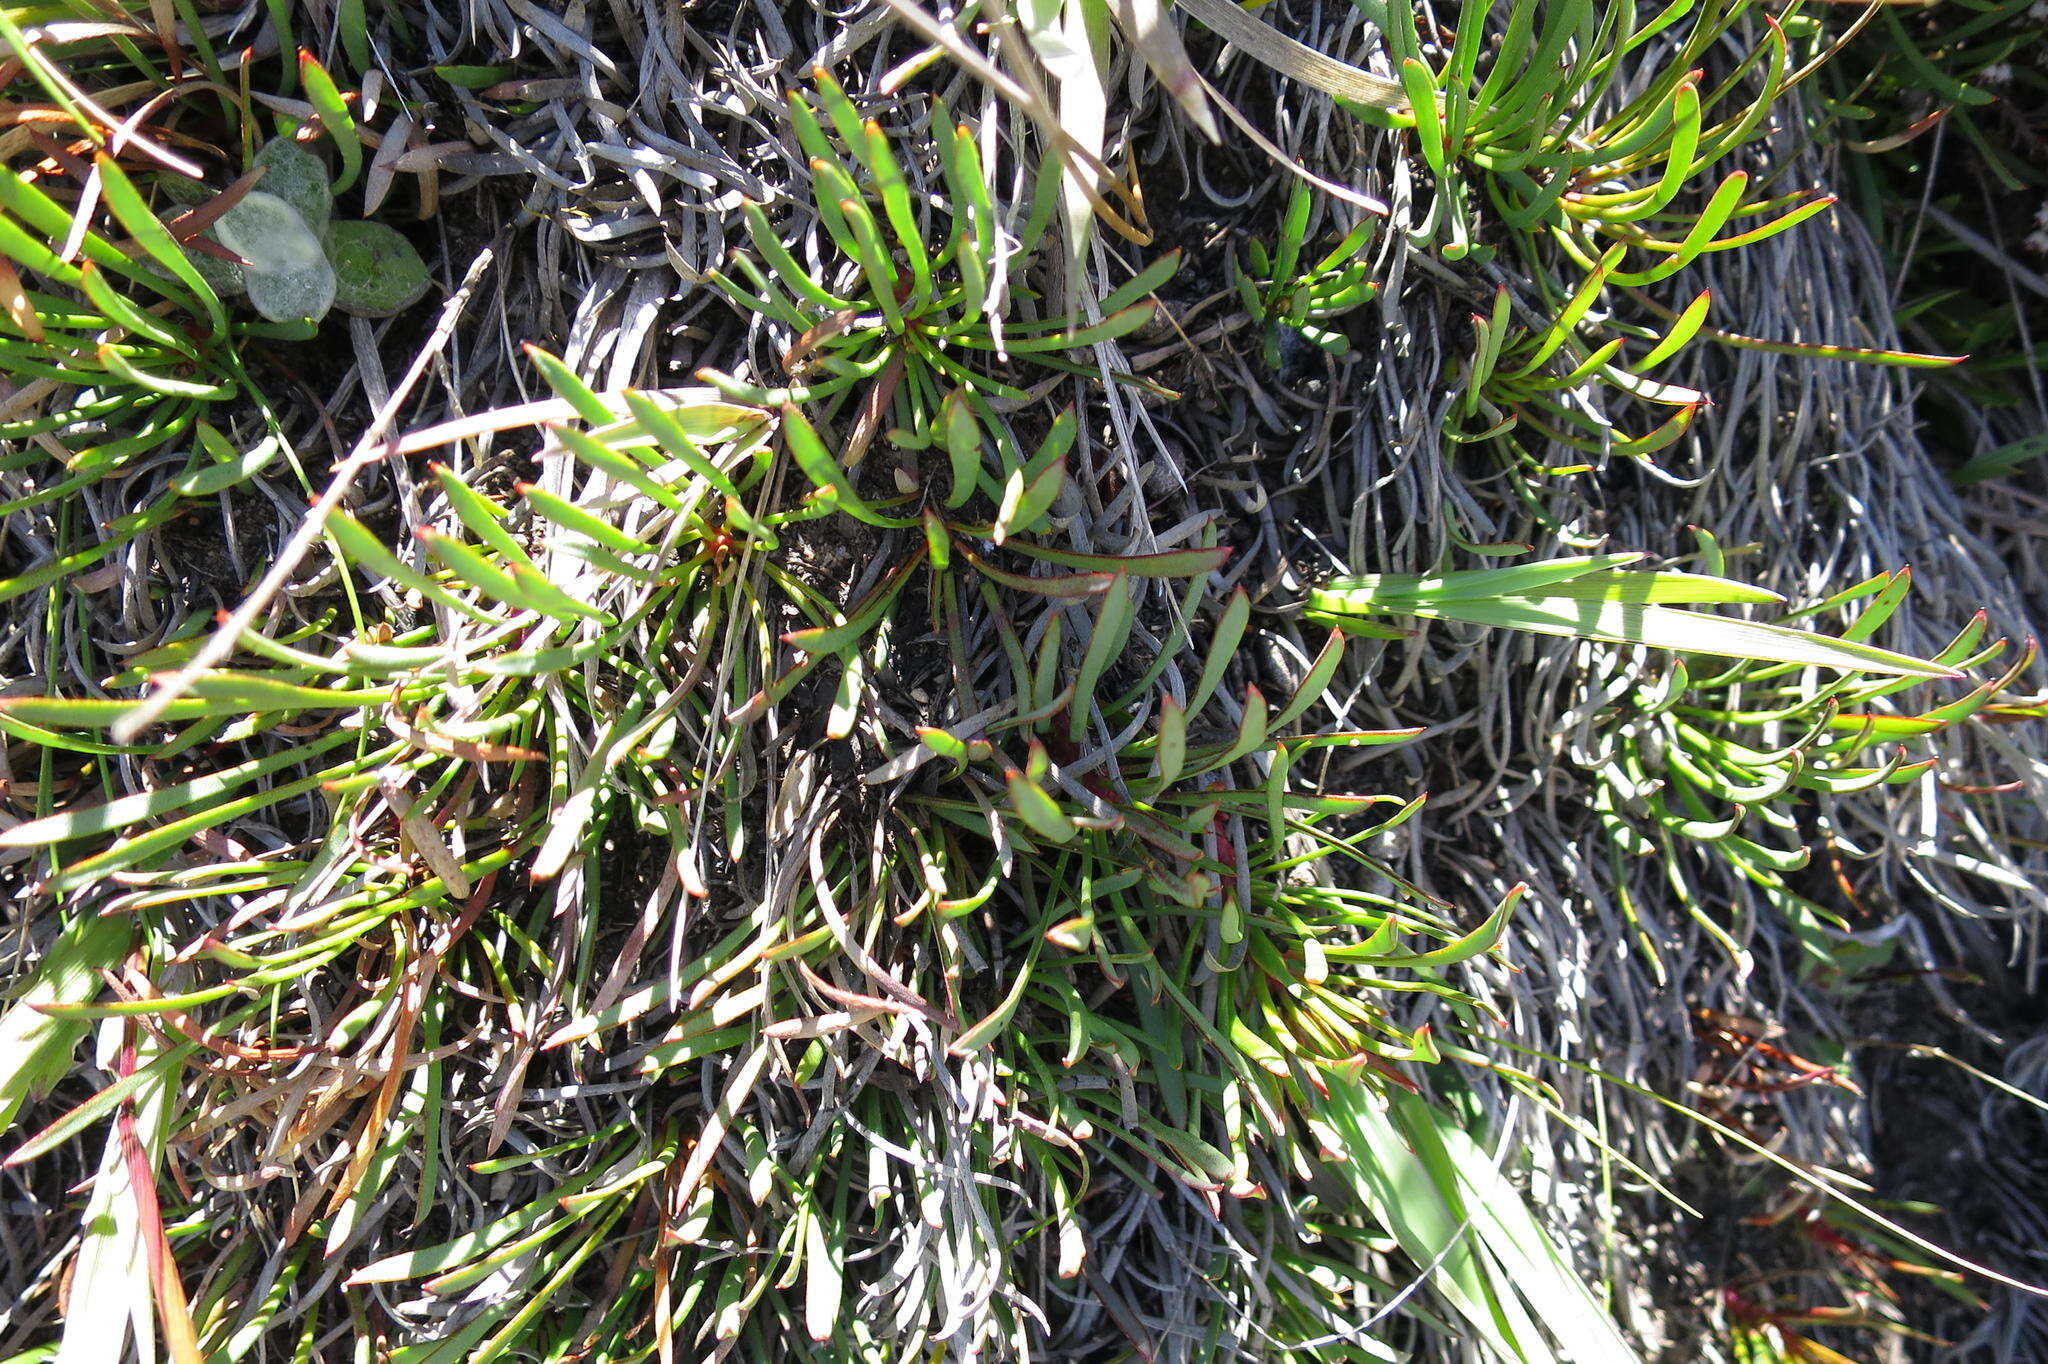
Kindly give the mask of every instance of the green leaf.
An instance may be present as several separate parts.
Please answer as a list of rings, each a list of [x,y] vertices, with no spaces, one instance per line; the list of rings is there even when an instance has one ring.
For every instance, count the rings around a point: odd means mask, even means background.
[[[995,583],[1015,590],[1062,598],[1093,596],[1108,590],[1116,575],[1108,572],[1085,572],[1068,575],[1028,576],[1001,569],[989,562],[963,543],[959,551],[978,571]]]
[[[177,354],[197,359],[189,340],[149,313],[128,300],[107,283],[102,269],[88,261],[78,269],[78,282],[95,307],[99,308],[110,323],[156,343]]]
[[[1142,578],[1194,578],[1220,569],[1232,553],[1231,546],[1178,550],[1127,556],[1082,553],[1029,541],[1012,541],[1006,547],[1016,553],[1077,569],[1109,574],[1123,573]]]
[[[1595,601],[1670,604],[1781,604],[1784,598],[1776,592],[1728,579],[1668,570],[1621,572],[1603,570],[1564,581],[1540,593],[1542,597]]]
[[[131,362],[116,345],[102,344],[95,348],[94,356],[105,369],[130,383],[170,397],[190,398],[210,401],[223,400],[233,396],[233,389],[225,384],[214,384],[173,378],[153,369],[146,369]]]
[[[1003,348],[1012,353],[1029,353],[1082,348],[1124,336],[1142,326],[1155,314],[1155,305],[1147,301],[1134,304],[1105,318],[1102,322],[1041,338],[1006,340]],[[962,343],[992,349],[994,342],[983,342],[971,337],[961,337]]]
[[[238,452],[209,424],[200,421],[194,428],[198,443],[217,463],[171,479],[171,488],[183,498],[200,498],[212,496],[244,482],[268,464],[280,452],[281,444],[277,439],[267,437],[245,452]]]
[[[1026,995],[1041,948],[1040,941],[1034,941],[1029,953],[1013,984],[996,1009],[962,1033],[948,1048],[949,1054],[956,1056],[967,1055],[984,1047],[1011,1022]],[[1067,838],[1073,835],[1072,825],[1067,825]]]
[[[983,452],[983,433],[963,390],[954,389],[942,402],[940,419],[943,437],[950,461],[952,481],[944,504],[950,509],[961,507],[971,498],[978,484]]]
[[[548,428],[579,461],[650,498],[658,504],[672,511],[682,511],[684,504],[675,493],[652,477],[643,464],[611,448],[592,434],[568,425],[550,424]]]
[[[379,690],[347,691],[307,686],[265,673],[218,669],[189,681],[186,695],[212,702],[224,703],[232,709],[225,713],[274,711],[355,709],[384,702],[392,693]]]
[[[69,1110],[8,1154],[0,1166],[16,1166],[30,1162],[66,1143],[97,1122],[110,1115],[122,1101],[173,1076],[199,1047],[197,1043],[185,1042],[162,1054],[130,1074],[115,1080]]]
[[[1679,316],[1653,348],[1630,368],[1633,373],[1644,374],[1678,352],[1697,335],[1704,322],[1711,304],[1711,291],[1703,290]]]
[[[217,295],[198,272],[187,255],[153,213],[117,162],[103,152],[95,156],[107,205],[120,223],[147,255],[189,290],[192,298],[197,300],[217,333],[227,329],[226,313]],[[0,180],[15,178],[12,171],[0,175]]]
[[[500,601],[559,620],[578,616],[605,624],[615,623],[608,612],[573,598],[540,573],[530,562],[512,562],[501,566],[470,545],[430,528],[422,527],[415,533],[422,544],[452,572]]]
[[[1164,789],[1178,779],[1183,769],[1186,753],[1186,733],[1185,708],[1169,694],[1161,696],[1157,743],[1154,751],[1152,776]]]
[[[1242,588],[1237,588],[1232,594],[1215,628],[1199,679],[1185,706],[1187,715],[1197,716],[1218,687],[1241,642],[1251,614],[1251,600]]]
[[[1402,1092],[1377,1097],[1357,1081],[1330,1074],[1322,1114],[1345,1143],[1349,1159],[1323,1168],[1354,1185],[1412,1262],[1434,1266],[1430,1286],[1476,1334],[1506,1358],[1540,1364],[1563,1358],[1582,1364],[1634,1364],[1634,1358],[1615,1325],[1529,1211],[1523,1195],[1498,1171],[1492,1158],[1442,1111]]]
[[[252,159],[251,166],[265,171],[258,185],[262,191],[287,202],[316,236],[325,230],[331,217],[333,193],[326,167],[318,157],[290,138],[275,138],[265,144]]]
[[[1098,306],[1102,314],[1109,316],[1120,313],[1127,308],[1148,298],[1167,283],[1176,273],[1182,261],[1182,252],[1177,249],[1160,257],[1101,301]]]
[[[307,743],[288,746],[270,755],[249,760],[201,778],[120,797],[102,804],[53,814],[0,831],[0,847],[50,847],[76,839],[120,831],[141,822],[214,802],[263,775],[293,767],[356,736],[338,730]]]
[[[1571,636],[1734,658],[1824,666],[1846,672],[1867,671],[1896,675],[1934,678],[1959,676],[1954,669],[1859,643],[1837,640],[1771,625],[1653,605],[1611,601],[1529,600],[1505,598],[1493,602],[1463,601],[1415,613],[1552,635]]]
[[[1287,706],[1269,721],[1269,730],[1279,731],[1298,718],[1316,701],[1320,699],[1340,667],[1344,651],[1344,636],[1341,631],[1333,630],[1324,647],[1312,664]]]
[[[524,550],[503,524],[507,517],[507,511],[494,501],[477,493],[447,465],[437,460],[429,462],[429,468],[459,521],[481,541],[512,563],[531,563]]]
[[[994,524],[993,541],[1002,545],[1013,535],[1030,532],[1038,526],[1065,488],[1067,480],[1065,456],[1061,456],[1027,481],[1025,470],[1013,471],[1006,483],[1003,500]]]
[[[740,491],[727,474],[706,457],[675,412],[639,390],[626,388],[621,396],[644,432],[653,437],[667,455],[681,463],[696,477],[702,480],[723,497],[737,499],[741,497]]]
[[[1512,913],[1527,891],[1526,885],[1517,885],[1501,900],[1487,919],[1471,932],[1443,946],[1423,953],[1385,956],[1374,956],[1369,959],[1375,967],[1436,968],[1456,964],[1493,950],[1501,941]]]
[[[1005,774],[1013,809],[1022,821],[1033,833],[1054,843],[1066,843],[1076,836],[1078,829],[1047,792],[1023,772],[1010,768]]]
[[[243,276],[252,306],[274,323],[304,318],[319,321],[333,304],[336,280],[322,243],[288,201],[260,190],[252,190],[217,220],[212,230],[221,243],[248,263]]]
[[[436,75],[451,85],[467,90],[480,91],[508,80],[516,74],[517,68],[508,64],[485,65],[469,64],[436,65],[432,68]]]
[[[84,911],[76,915],[44,952],[26,986],[0,1015],[0,1129],[8,1129],[24,1100],[45,1093],[71,1070],[73,1049],[90,1027],[85,1021],[56,1017],[41,1011],[40,1005],[89,1003],[105,988],[98,972],[117,965],[134,937],[135,926],[130,917],[108,917]]]
[[[1400,80],[1413,116],[1421,152],[1432,173],[1440,178],[1445,176],[1448,165],[1445,128],[1435,86],[1435,74],[1422,62],[1414,58],[1404,58],[1400,65]]]
[[[2027,463],[2048,454],[2048,433],[2042,433],[2015,441],[1974,457],[1950,475],[1951,482],[1961,486],[1972,485],[2007,475]]]
[[[334,278],[333,305],[349,315],[376,318],[395,316],[419,301],[429,291],[430,275],[418,252],[404,236],[385,224],[363,221],[346,221],[333,224],[327,231],[326,249]]]
[[[956,121],[943,100],[934,100],[931,125],[949,198],[957,215],[963,212],[971,233],[972,248],[959,251],[961,258],[978,262],[988,259],[995,247],[996,215],[972,129]],[[979,316],[979,305],[968,309],[970,316]]]
[[[338,509],[331,513],[325,529],[342,551],[341,557],[345,563],[419,594],[425,599],[477,621],[494,624],[495,618],[398,558],[376,536],[347,513]]]
[[[362,168],[362,145],[360,135],[342,94],[324,67],[308,52],[302,49],[299,54],[298,63],[309,101],[318,115],[322,126],[335,145],[342,164],[342,173],[332,186],[334,193],[344,192],[354,184]]]
[[[852,647],[869,634],[880,622],[887,609],[909,580],[911,571],[918,566],[918,559],[912,558],[900,565],[836,626],[800,630],[783,635],[786,642],[808,654],[819,655],[838,653]]]
[[[608,406],[571,370],[556,356],[532,343],[526,343],[523,348],[527,358],[538,367],[554,392],[588,423],[600,426],[613,422],[618,414]]]
[[[911,190],[878,123],[870,119],[862,125],[849,145],[872,175],[895,239],[909,264],[912,276],[912,300],[919,302],[929,300],[933,294],[931,263],[913,207]]]
[[[1083,739],[1100,679],[1108,668],[1123,652],[1136,614],[1135,601],[1128,576],[1119,573],[1102,595],[1093,631],[1073,680],[1076,699],[1069,718],[1069,738],[1077,744]]]
[[[625,533],[607,521],[558,496],[530,483],[519,483],[515,488],[535,514],[574,534],[579,535],[620,554],[642,555],[656,553],[655,546]]]
[[[1641,553],[1574,557],[1495,569],[1454,571],[1432,576],[1377,574],[1333,578],[1311,593],[1312,610],[1344,610],[1405,609],[1407,604],[1457,597],[1533,596],[1569,579],[1641,561]]]
[[[1617,572],[1613,569],[1640,556],[1588,556],[1504,569],[1449,573],[1435,578],[1379,574],[1334,580],[1308,595],[1311,617],[1342,626],[1347,616],[1364,613],[1404,614],[1730,657],[1921,677],[1956,676],[1952,668],[1846,640],[1705,613],[1674,610],[1667,603],[1776,602],[1776,594],[1729,580],[1675,572]]]
[[[855,491],[838,461],[827,452],[816,430],[792,403],[782,407],[785,447],[828,504],[867,524],[883,528],[904,528],[917,524],[916,518],[891,518],[874,510]]]
[[[750,200],[743,200],[741,206],[755,248],[780,282],[793,293],[828,315],[853,306],[852,301],[830,293],[811,278],[811,274],[791,255],[762,209]]]

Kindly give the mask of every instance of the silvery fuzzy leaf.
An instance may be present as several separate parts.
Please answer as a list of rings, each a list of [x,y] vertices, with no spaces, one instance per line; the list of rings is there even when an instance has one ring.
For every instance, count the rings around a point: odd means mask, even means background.
[[[335,296],[335,274],[325,257],[316,257],[311,263],[281,271],[247,271],[246,282],[250,303],[264,316],[275,323],[303,319],[320,320],[332,307]]]
[[[238,296],[246,291],[245,269],[239,263],[187,248],[186,254],[198,272],[217,293],[223,296]]]
[[[265,168],[265,173],[259,183],[261,191],[283,200],[296,210],[309,229],[317,236],[326,228],[331,215],[332,195],[327,168],[318,156],[291,140],[280,138],[268,142],[253,158],[252,166]]]
[[[214,223],[214,234],[222,244],[249,263],[250,274],[292,271],[326,263],[319,237],[309,228],[297,210],[284,199],[262,190],[253,190]]]

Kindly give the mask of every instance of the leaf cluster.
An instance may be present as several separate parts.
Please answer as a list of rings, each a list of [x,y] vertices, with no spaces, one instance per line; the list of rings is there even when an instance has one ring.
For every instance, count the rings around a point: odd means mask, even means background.
[[[1014,311],[1032,297],[1025,274],[1049,222],[1058,176],[1042,173],[1032,215],[1014,244],[1005,239],[973,133],[939,100],[930,112],[931,147],[944,197],[914,196],[897,148],[876,119],[864,119],[836,80],[822,70],[814,73],[821,115],[800,92],[789,92],[788,109],[798,144],[807,158],[814,213],[832,257],[816,273],[793,256],[762,205],[742,205],[757,259],[736,252],[730,274],[715,272],[711,279],[738,304],[782,326],[790,338],[781,358],[788,386],[768,389],[710,370],[702,377],[734,398],[772,406],[787,402],[819,407],[828,416],[852,406],[860,414],[847,442],[847,464],[858,464],[879,432],[901,432],[914,445],[942,427],[941,403],[957,388],[980,402],[1023,403],[1028,395],[1000,372],[1015,358],[1067,373],[1092,374],[1063,353],[1130,334],[1154,315],[1148,297],[1173,274],[1177,256],[1163,258],[1096,305],[1100,321],[1088,323],[1060,314],[1020,321]]]

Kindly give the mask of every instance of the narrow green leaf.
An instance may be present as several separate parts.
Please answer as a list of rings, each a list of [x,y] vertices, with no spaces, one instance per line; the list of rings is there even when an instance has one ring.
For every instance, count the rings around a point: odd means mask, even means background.
[[[345,563],[419,594],[424,599],[480,622],[496,623],[492,616],[399,559],[383,544],[382,540],[344,511],[337,509],[330,513],[326,529],[342,552],[341,557]]]
[[[1344,651],[1344,636],[1341,631],[1333,630],[1325,645],[1311,665],[1287,706],[1271,719],[1268,727],[1273,731],[1281,730],[1298,718],[1323,695],[1340,667]]]
[[[1866,671],[1914,677],[1955,677],[1954,669],[1859,643],[1839,640],[1760,623],[1633,602],[1502,599],[1493,602],[1459,601],[1416,612],[1471,623],[1521,629],[1543,634],[1573,636],[1735,658],[1824,666],[1846,672]]]
[[[115,966],[126,953],[136,930],[130,916],[106,916],[86,911],[75,915],[44,953],[28,983],[0,1015],[0,1129],[9,1129],[23,1101],[47,1092],[71,1070],[74,1049],[89,1028],[86,1023],[45,1014],[39,1006],[89,1003],[105,988],[99,971]]]
[[[623,391],[623,399],[645,431],[654,437],[665,453],[682,464],[722,496],[737,499],[742,495],[729,476],[708,458],[672,412],[639,390],[628,388]]]
[[[429,467],[458,520],[485,544],[512,563],[531,563],[524,549],[502,525],[508,514],[504,507],[476,492],[449,467],[439,461],[431,461]]]
[[[1160,698],[1158,737],[1153,760],[1153,776],[1162,788],[1170,787],[1180,776],[1186,756],[1186,724],[1184,707],[1168,693]]]
[[[1078,829],[1045,790],[1021,771],[1012,768],[1005,774],[1013,810],[1033,833],[1054,843],[1066,843],[1076,836]],[[968,1037],[978,1036],[980,1030],[978,1026]],[[954,1050],[961,1051],[961,1043],[956,1043]]]
[[[660,505],[673,511],[682,511],[685,504],[673,491],[656,480],[640,462],[611,448],[591,434],[571,426],[550,424],[548,428],[579,461],[650,498]]]
[[[1016,541],[1006,547],[1023,555],[1073,568],[1111,574],[1122,573],[1145,578],[1194,578],[1220,569],[1233,551],[1227,546],[1209,548],[1165,551],[1149,554],[1123,556],[1082,553],[1034,542]]]
[[[914,518],[896,518],[883,515],[866,503],[853,488],[839,462],[828,453],[816,430],[793,404],[785,404],[782,410],[785,447],[828,504],[867,524],[883,528],[903,528],[918,524]]]
[[[570,405],[584,420],[597,426],[615,421],[617,414],[603,403],[590,388],[554,355],[532,343],[526,343],[522,348],[528,359],[538,367],[557,396]]]
[[[332,185],[333,193],[343,193],[354,184],[362,170],[362,144],[360,135],[342,94],[326,70],[309,52],[302,49],[297,60],[308,98],[340,157],[342,172]]]
[[[950,461],[952,481],[944,504],[951,510],[965,504],[973,495],[978,485],[983,453],[983,433],[963,390],[954,389],[942,402],[940,419],[943,437]]]
[[[1128,575],[1118,574],[1102,595],[1094,627],[1079,667],[1074,676],[1075,702],[1069,718],[1069,738],[1078,745],[1084,737],[1099,682],[1106,670],[1123,653],[1136,613],[1135,600]]]
[[[1643,374],[1677,353],[1697,335],[1704,322],[1711,304],[1711,291],[1703,290],[1683,311],[1653,348],[1630,368],[1633,373]]]
[[[1251,605],[1249,597],[1241,587],[1233,592],[1211,636],[1210,648],[1196,686],[1185,706],[1188,716],[1197,716],[1219,686],[1229,665],[1233,660],[1250,619]]]
[[[336,731],[189,781],[123,796],[98,805],[52,814],[0,832],[0,847],[47,847],[81,838],[116,832],[165,814],[183,812],[190,807],[209,804],[266,774],[296,765],[343,742],[353,742],[357,736],[345,731]]]
[[[808,654],[822,655],[839,653],[855,646],[875,629],[890,605],[908,582],[919,561],[912,557],[902,563],[836,626],[799,630],[783,635],[785,642]]]
[[[1107,590],[1116,575],[1109,572],[1085,572],[1068,575],[1026,576],[998,568],[963,543],[959,551],[978,571],[993,582],[1016,590],[1054,597],[1079,597],[1096,595]]]
[[[115,159],[102,152],[93,158],[101,178],[102,190],[108,207],[143,252],[186,287],[192,298],[197,300],[216,333],[227,331],[226,312],[217,294],[198,272],[190,259],[148,207],[144,199]]]
[[[656,547],[618,529],[609,522],[534,484],[522,483],[515,485],[523,500],[537,515],[574,534],[582,536],[620,554],[644,555],[656,552]]]
[[[1062,456],[1027,482],[1024,469],[1013,472],[1005,487],[1004,497],[995,522],[993,540],[998,544],[1004,544],[1011,536],[1032,531],[1050,510],[1066,486],[1067,477],[1065,460]]]

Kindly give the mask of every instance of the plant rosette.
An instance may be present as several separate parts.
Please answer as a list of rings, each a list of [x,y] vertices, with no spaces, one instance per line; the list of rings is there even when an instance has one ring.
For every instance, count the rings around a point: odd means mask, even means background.
[[[274,322],[323,319],[332,308],[357,317],[391,317],[425,295],[431,279],[417,250],[390,225],[363,220],[332,220],[333,194],[326,167],[317,156],[287,139],[267,143],[253,159],[252,168],[264,171],[257,184],[215,222],[206,235],[240,260],[197,251],[189,255],[215,289],[224,294],[245,294],[258,313]]]

